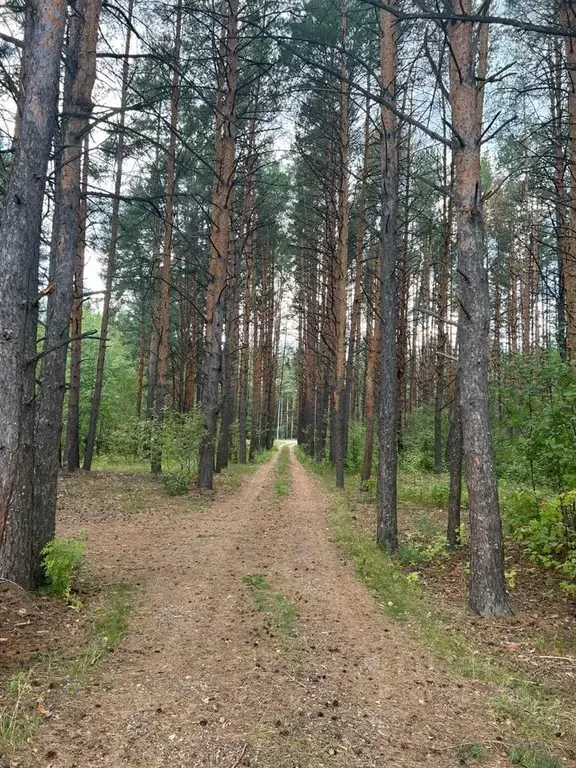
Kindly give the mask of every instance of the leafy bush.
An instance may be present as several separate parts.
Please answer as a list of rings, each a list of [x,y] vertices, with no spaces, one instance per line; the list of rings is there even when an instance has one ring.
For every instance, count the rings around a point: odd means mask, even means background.
[[[573,488],[576,484],[576,379],[570,367],[561,360],[556,352],[541,352],[529,355],[515,355],[503,363],[501,374],[502,385],[494,393],[499,402],[501,418],[496,425],[495,434],[496,457],[499,474],[517,482],[530,483],[533,489],[543,485],[554,487],[558,492]]]
[[[164,489],[168,495],[175,496],[180,495],[184,495],[188,492],[190,477],[184,473],[178,473],[166,473],[162,475],[162,481]]]
[[[365,431],[364,425],[361,422],[353,421],[349,423],[348,436],[348,445],[346,457],[346,470],[353,474],[359,474],[362,469],[364,453]]]
[[[74,584],[83,573],[86,554],[86,545],[84,539],[66,538],[54,538],[42,549],[42,564],[46,579],[45,591],[53,596],[69,599]]]
[[[505,517],[513,535],[523,544],[525,550],[533,561],[558,570],[569,579],[563,585],[568,593],[572,592],[573,584],[576,579],[576,491],[562,494],[547,501],[538,500],[536,496],[525,491],[519,491],[508,500],[504,507]]]

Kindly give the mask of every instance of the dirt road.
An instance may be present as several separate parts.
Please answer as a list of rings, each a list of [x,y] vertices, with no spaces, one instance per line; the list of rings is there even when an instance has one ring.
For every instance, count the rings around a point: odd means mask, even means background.
[[[92,684],[62,702],[52,719],[43,725],[20,766],[147,768],[194,768],[198,766],[281,768],[459,766],[454,745],[486,736],[483,694],[470,683],[451,679],[383,613],[373,598],[357,580],[351,565],[344,563],[331,536],[327,499],[294,456],[291,457],[291,493],[278,500],[274,492],[275,461],[262,466],[232,495],[191,513],[132,514],[129,518],[98,520],[86,525],[92,570],[145,585],[128,633]]]

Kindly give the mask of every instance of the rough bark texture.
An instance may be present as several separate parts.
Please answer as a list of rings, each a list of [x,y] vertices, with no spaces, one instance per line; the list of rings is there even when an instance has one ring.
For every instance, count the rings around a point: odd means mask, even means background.
[[[379,447],[377,507],[377,542],[391,551],[395,551],[398,545],[397,524],[397,405],[398,387],[397,364],[397,295],[396,284],[397,252],[397,206],[398,186],[397,163],[397,118],[391,111],[382,105],[381,110],[381,227],[380,231],[381,305],[381,342],[379,427],[378,431]],[[390,99],[395,100],[395,84],[397,61],[397,25],[393,16],[387,11],[380,11],[381,59],[380,85]]]
[[[226,20],[226,25],[222,32],[218,57],[218,81],[215,126],[215,162],[210,235],[210,259],[206,306],[205,374],[202,403],[204,418],[204,433],[200,450],[198,477],[198,487],[211,490],[213,481],[215,444],[219,409],[219,383],[221,371],[223,310],[223,303],[230,238],[232,192],[235,181],[235,162],[236,128],[235,116],[237,73],[238,17],[238,0],[223,0],[223,16]]]
[[[333,298],[335,359],[335,368],[334,387],[332,393],[332,435],[333,457],[336,467],[336,487],[344,487],[345,450],[344,439],[344,419],[346,376],[346,325],[347,303],[347,271],[349,220],[349,171],[348,167],[349,143],[349,95],[348,72],[346,49],[347,27],[347,15],[346,0],[340,0],[342,60],[340,67],[340,124],[338,148],[339,177],[337,220],[338,224],[338,234],[335,253]]]
[[[354,289],[350,325],[348,352],[346,367],[346,381],[344,397],[343,416],[344,420],[343,429],[343,451],[347,453],[349,424],[351,413],[351,408],[354,409],[353,384],[359,377],[359,371],[355,369],[355,359],[357,351],[362,305],[362,286],[364,251],[364,243],[366,228],[366,197],[368,177],[370,138],[370,98],[367,96],[364,132],[364,142],[362,172],[358,215],[359,219],[354,264]]]
[[[36,338],[38,271],[43,198],[50,150],[56,120],[60,59],[65,26],[66,4],[63,0],[31,0],[26,5],[26,14],[23,57],[23,81],[18,142],[3,202],[0,223],[0,389],[0,422],[2,426],[0,433],[0,575],[26,587],[33,587],[32,536],[32,506],[34,397]]]
[[[37,403],[34,479],[34,529],[33,558],[38,580],[42,577],[40,551],[55,534],[56,501],[67,353],[73,295],[73,281],[79,241],[79,211],[80,205],[82,144],[92,109],[92,90],[96,76],[96,47],[101,6],[101,0],[82,0],[77,3],[69,22],[69,40],[66,58],[66,75],[64,83],[63,116],[61,135],[62,146],[58,156],[59,170],[55,201],[58,212],[56,219],[56,249],[52,256],[53,261],[52,278],[54,286],[48,296],[44,350],[46,354],[42,361],[41,383]]]
[[[569,154],[570,158],[570,190],[569,223],[565,257],[563,267],[563,283],[565,306],[566,334],[566,352],[567,360],[572,364],[576,364],[576,206],[574,202],[576,198],[576,41],[574,37],[566,36],[564,40],[565,54],[568,77],[568,111],[570,126]],[[576,29],[576,2],[572,0],[563,0],[559,5],[560,19],[563,29]]]
[[[445,374],[445,366],[448,341],[446,323],[448,308],[448,281],[451,259],[450,259],[452,236],[452,195],[444,197],[443,204],[444,208],[443,215],[443,243],[438,271],[437,334],[436,379],[434,425],[434,467],[436,473],[440,473],[442,469],[442,416],[444,404]],[[445,188],[449,188],[449,175],[447,153],[445,149],[444,154],[444,177],[443,181]]]
[[[70,326],[70,374],[65,454],[68,472],[75,472],[80,466],[80,393],[82,350],[82,325],[84,294],[84,266],[86,242],[87,209],[88,159],[89,135],[84,140],[82,175],[82,185],[79,215],[79,224],[80,230],[73,281],[73,299]]]
[[[175,188],[178,115],[180,96],[180,55],[182,36],[182,2],[179,0],[176,10],[176,24],[174,44],[170,110],[170,131],[168,147],[164,213],[164,225],[160,293],[158,356],[157,361],[158,365],[155,398],[155,413],[156,447],[150,467],[154,473],[161,472],[162,452],[161,448],[167,385],[168,363],[170,352],[170,304],[172,273],[172,242],[174,222],[174,196]]]
[[[124,131],[128,84],[130,43],[131,37],[131,19],[134,0],[130,0],[128,11],[128,21],[122,75],[122,88],[115,165],[116,169],[111,224],[110,241],[107,256],[105,286],[96,374],[83,466],[83,470],[90,470],[92,463],[96,440],[97,427],[104,379],[104,371],[113,282],[116,268],[116,252],[119,230],[119,211],[122,182],[124,151]]]
[[[448,25],[447,32],[451,48],[450,67],[450,92],[452,109],[454,174],[454,204],[457,229],[459,295],[462,311],[459,364],[461,380],[461,411],[470,511],[470,550],[471,566],[469,602],[472,611],[485,616],[504,615],[508,610],[504,578],[501,524],[489,416],[488,385],[488,348],[490,313],[487,269],[485,263],[483,214],[480,186],[480,141],[482,117],[481,101],[476,80],[476,66],[472,24],[468,22],[455,22]],[[454,6],[457,13],[470,14],[472,0],[459,0]]]
[[[369,294],[371,298],[371,307],[367,322],[366,341],[366,368],[364,402],[365,422],[365,435],[363,465],[361,476],[362,485],[372,476],[376,406],[376,389],[380,358],[381,336],[381,300],[382,296],[380,288],[380,249],[378,249],[377,270],[376,276],[370,269],[369,277],[371,288]]]

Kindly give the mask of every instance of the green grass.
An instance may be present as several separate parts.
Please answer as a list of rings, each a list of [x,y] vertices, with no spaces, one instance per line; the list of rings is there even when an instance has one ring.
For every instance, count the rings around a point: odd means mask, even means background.
[[[479,646],[453,636],[445,628],[452,620],[442,611],[441,606],[431,606],[430,599],[420,584],[404,573],[399,560],[390,557],[359,524],[354,516],[348,491],[339,491],[334,488],[332,474],[321,467],[297,450],[297,454],[304,464],[318,475],[322,485],[332,498],[331,517],[335,538],[347,556],[354,564],[359,578],[370,590],[388,616],[402,623],[408,633],[432,651],[447,670],[467,678],[494,686],[496,690],[489,703],[492,716],[505,726],[513,725],[515,736],[527,743],[554,743],[558,731],[563,732],[568,740],[576,743],[576,721],[571,704],[546,686],[535,684],[516,668],[510,667],[490,656]],[[410,552],[404,552],[403,559],[410,558]]]
[[[73,658],[69,668],[69,673],[78,678],[84,675],[107,655],[112,648],[117,645],[126,633],[127,623],[133,607],[133,588],[131,584],[125,583],[118,583],[107,588],[105,595],[96,609],[94,619],[92,623],[85,642]]]
[[[16,670],[7,685],[0,710],[0,756],[10,755],[30,739],[49,713],[49,691],[56,686],[78,687],[90,672],[125,635],[128,621],[133,605],[133,587],[126,583],[120,583],[106,588],[94,612],[94,616],[82,646],[70,657],[64,657],[57,654],[46,654],[39,656],[34,664]]]
[[[259,611],[264,612],[269,630],[278,630],[282,635],[287,643],[297,636],[296,623],[298,616],[298,608],[282,593],[273,591],[272,587],[263,574],[255,573],[243,577],[241,581],[250,588],[255,607]]]
[[[276,464],[275,471],[275,485],[274,483],[275,494],[277,498],[281,498],[285,496],[290,492],[291,484],[290,459],[290,450],[288,446],[285,446],[280,449],[279,457]]]
[[[561,768],[562,764],[560,760],[552,755],[548,749],[530,746],[516,746],[509,749],[509,757],[512,765],[521,768]]]
[[[456,751],[460,759],[464,764],[470,761],[474,761],[477,763],[484,763],[488,757],[488,749],[484,744],[476,742],[472,742],[468,743],[465,743],[458,746]]]

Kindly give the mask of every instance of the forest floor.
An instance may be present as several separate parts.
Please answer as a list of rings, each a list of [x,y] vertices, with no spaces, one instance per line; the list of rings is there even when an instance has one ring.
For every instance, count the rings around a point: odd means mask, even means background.
[[[19,598],[11,590],[2,604],[0,632],[7,651],[0,666],[0,678],[12,688],[0,736],[8,737],[23,714],[24,702],[32,696],[35,718],[18,749],[4,760],[12,768],[194,768],[199,766],[226,768],[369,768],[429,766],[439,768],[469,764],[539,768],[576,764],[563,732],[558,734],[562,762],[547,762],[533,750],[509,752],[514,717],[497,718],[491,705],[498,684],[461,675],[405,625],[391,618],[357,576],[352,561],[370,571],[370,552],[361,564],[342,543],[342,521],[334,526],[333,499],[289,449],[236,482],[224,480],[215,494],[171,498],[145,476],[104,474],[63,479],[60,501],[59,536],[86,533],[91,580],[80,611],[37,596]],[[14,673],[17,663],[24,663],[20,679]],[[115,631],[117,643],[108,642]]]

